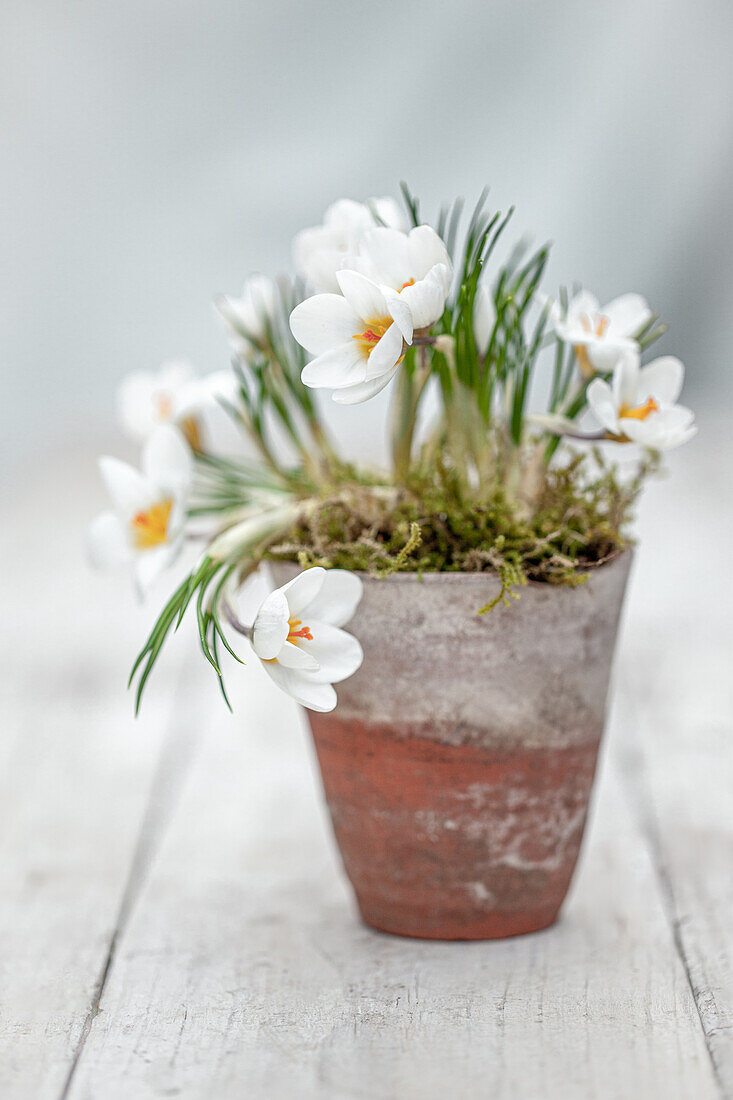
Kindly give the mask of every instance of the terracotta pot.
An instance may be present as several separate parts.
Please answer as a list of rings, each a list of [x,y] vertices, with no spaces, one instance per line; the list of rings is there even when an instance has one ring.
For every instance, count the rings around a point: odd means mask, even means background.
[[[580,848],[604,721],[607,691],[619,616],[631,559],[629,551],[593,572],[589,581],[576,589],[532,583],[521,590],[521,598],[482,617],[476,612],[496,590],[496,579],[480,574],[397,574],[379,581],[365,576],[364,598],[348,629],[361,640],[365,656],[360,672],[337,686],[339,704],[332,714],[308,713],[337,842],[364,921],[375,928],[400,935],[440,939],[491,939],[539,930],[553,923],[567,892]],[[272,568],[278,585],[294,575],[296,567],[277,563]]]

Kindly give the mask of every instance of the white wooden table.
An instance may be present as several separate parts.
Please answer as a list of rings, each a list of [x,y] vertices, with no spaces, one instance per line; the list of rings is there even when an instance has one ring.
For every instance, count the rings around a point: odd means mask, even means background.
[[[124,684],[127,668],[155,609],[136,610],[114,579],[87,574],[82,551],[84,523],[102,502],[89,455],[48,462],[24,478],[4,515],[0,828],[0,1097],[5,1100],[142,1100],[150,1098],[483,1098],[714,1098],[733,1095],[733,774],[730,465],[697,443],[673,458],[673,476],[648,490],[639,525],[644,544],[638,554],[617,664],[616,691],[593,818],[573,891],[556,928],[530,937],[485,944],[423,943],[382,936],[359,925],[330,834],[308,737],[295,707],[252,665],[231,675],[236,714],[230,718],[187,630],[166,655],[137,723]]]

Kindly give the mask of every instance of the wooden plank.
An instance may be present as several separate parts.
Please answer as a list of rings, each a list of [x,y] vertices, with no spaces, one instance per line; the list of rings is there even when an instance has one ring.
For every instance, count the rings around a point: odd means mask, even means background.
[[[710,636],[688,648],[700,627],[691,622],[669,633],[648,632],[649,654],[655,656],[656,675],[638,683],[626,723],[635,736],[626,746],[625,766],[639,823],[649,841],[665,904],[696,1001],[708,1045],[724,1095],[733,1097],[733,812],[730,805],[733,786],[733,727],[729,672],[721,665],[733,648],[733,638],[718,646],[722,634],[706,624]],[[693,684],[705,702],[696,699]]]
[[[697,718],[695,725],[683,726],[673,700],[635,713],[634,724],[644,734],[638,752],[629,756],[629,769],[635,772],[636,807],[643,827],[651,843],[664,899],[695,999],[711,1056],[724,1096],[733,1096],[733,815],[730,808],[733,785],[733,761],[731,750],[733,728]],[[695,731],[696,745],[689,735]]]
[[[84,564],[82,534],[91,492],[86,491],[90,472],[72,471],[76,494],[64,492],[68,463],[55,474],[46,470],[39,482],[27,481],[6,534],[9,566],[4,571],[4,629],[1,636],[0,671],[4,718],[0,732],[0,1024],[0,1094],[4,1100],[58,1100],[94,1007],[106,963],[136,882],[130,876],[136,850],[144,857],[156,819],[148,803],[174,699],[182,653],[167,661],[141,720],[136,725],[124,686],[125,668],[142,636],[144,617],[113,581],[89,575]]]
[[[702,1100],[719,1096],[692,994],[667,920],[648,846],[629,810],[614,752],[603,770],[597,817],[576,886],[560,925],[544,934],[505,942],[469,944],[424,943],[383,936],[360,926],[337,866],[314,776],[313,756],[292,707],[261,676],[245,701],[240,687],[261,671],[247,669],[237,686],[238,720],[221,719],[206,743],[119,950],[71,1088],[70,1099],[147,1100],[164,1096],[298,1098],[491,1096],[561,1098],[656,1096]]]
[[[713,1063],[724,1095],[733,1096],[733,723],[733,682],[729,671],[733,645],[733,584],[728,551],[733,539],[733,514],[720,504],[725,498],[725,442],[713,454],[696,445],[689,456],[673,456],[673,478],[651,489],[642,514],[641,533],[643,544],[634,579],[621,673],[628,687],[623,746],[625,769],[638,820],[650,844],[668,914],[696,1001]]]
[[[4,1100],[197,1097],[412,1097],[494,1095],[500,1097],[732,1097],[731,790],[732,769],[728,549],[731,521],[717,505],[721,486],[693,463],[690,473],[651,490],[619,677],[622,700],[599,792],[597,818],[563,922],[543,935],[498,944],[423,944],[380,936],[360,927],[336,864],[309,748],[292,705],[276,693],[258,668],[233,669],[237,718],[227,717],[202,666],[176,681],[180,660],[197,662],[189,635],[165,661],[140,725],[133,724],[120,680],[148,619],[121,605],[118,586],[84,572],[79,539],[89,498],[89,470],[67,466],[35,487],[27,483],[8,532],[0,670],[6,714],[0,733],[0,1094]]]

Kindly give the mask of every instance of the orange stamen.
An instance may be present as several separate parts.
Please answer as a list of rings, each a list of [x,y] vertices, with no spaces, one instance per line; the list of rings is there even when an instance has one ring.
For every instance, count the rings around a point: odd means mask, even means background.
[[[574,350],[581,374],[584,380],[588,381],[593,378],[596,372],[590,361],[586,348],[581,345],[575,345]]]
[[[595,315],[581,314],[580,322],[585,332],[600,337],[604,337],[611,320],[605,315]],[[587,381],[594,377],[596,372],[590,360],[587,349],[581,345],[576,345],[574,349],[582,377]]]
[[[644,404],[637,407],[632,407],[622,404],[619,410],[619,418],[629,418],[643,421],[647,419],[651,414],[659,411],[659,406],[655,399],[650,396]]]
[[[184,436],[193,450],[198,451],[202,450],[202,444],[201,433],[198,421],[195,417],[189,416],[181,420],[179,426]]]
[[[383,336],[392,323],[392,319],[388,317],[386,318],[378,318],[370,321],[364,331],[353,336],[353,339],[357,341],[361,346],[361,350],[365,356],[369,355],[375,346]]]
[[[288,624],[290,629],[286,640],[293,642],[298,638],[306,639],[312,641],[313,637],[309,627],[301,625],[302,621],[295,619],[289,619]]]
[[[416,279],[412,278],[407,281],[408,282],[403,283],[399,291],[403,290],[408,287],[415,285],[415,280]]]
[[[133,530],[133,541],[136,548],[140,550],[149,549],[159,545],[166,540],[168,522],[173,502],[169,498],[153,505],[146,511],[141,511],[134,516],[131,522]]]
[[[595,319],[586,314],[582,314],[580,318],[581,324],[583,328],[587,333],[602,337],[605,335],[610,323],[610,318],[604,315],[595,315]]]

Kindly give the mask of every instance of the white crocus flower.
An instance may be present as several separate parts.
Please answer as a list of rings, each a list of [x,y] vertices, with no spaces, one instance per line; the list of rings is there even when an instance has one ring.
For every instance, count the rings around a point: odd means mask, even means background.
[[[182,360],[170,360],[163,362],[157,371],[133,371],[123,379],[117,390],[117,404],[120,423],[124,431],[134,440],[142,442],[160,425],[174,422],[180,410],[182,397],[196,377],[195,370],[189,362]]]
[[[91,564],[99,569],[133,562],[135,585],[142,597],[161,573],[177,556],[182,546],[186,513],[186,504],[192,476],[192,458],[190,450],[180,432],[170,425],[157,428],[144,445],[140,471],[128,464],[111,457],[100,458],[100,470],[114,509],[101,514],[91,525],[88,538],[88,553]]]
[[[639,348],[635,337],[652,319],[652,313],[644,298],[636,294],[625,294],[601,307],[595,297],[587,291],[582,291],[569,302],[565,316],[561,317],[558,310],[553,311],[554,328],[558,338],[573,346],[584,378],[589,379],[598,371],[606,372],[612,370],[622,354]]]
[[[254,274],[247,279],[241,293],[237,298],[222,296],[215,300],[214,305],[222,317],[226,325],[231,346],[235,352],[245,358],[250,357],[267,344],[269,331],[276,323],[280,307],[280,295],[276,284],[270,277],[260,274]]]
[[[479,283],[474,300],[473,321],[474,334],[477,350],[482,357],[486,355],[497,318],[494,299],[490,289],[485,283]]]
[[[372,199],[362,203],[342,198],[327,209],[322,225],[302,230],[295,237],[293,243],[293,261],[296,269],[314,291],[338,293],[339,288],[335,273],[346,267],[352,267],[363,235],[367,230],[381,224],[400,229],[406,225],[404,215],[398,204],[390,197]]]
[[[337,283],[344,296],[329,293],[316,295],[300,303],[291,313],[290,324],[295,339],[314,357],[304,368],[301,376],[304,384],[313,388],[332,388],[334,401],[343,404],[361,403],[381,391],[391,380],[403,356],[403,339],[409,343],[412,339],[412,318],[410,309],[395,292],[388,298],[378,286],[359,272],[345,270],[337,272]]]
[[[430,225],[414,227],[408,234],[389,228],[373,228],[364,233],[359,250],[359,257],[355,266],[380,286],[389,299],[395,293],[409,306],[415,331],[427,329],[442,315],[452,279],[452,265],[444,242]]]
[[[611,438],[624,442],[632,442],[659,450],[672,448],[689,440],[696,432],[693,411],[676,403],[683,385],[684,367],[680,360],[670,356],[661,357],[641,368],[639,352],[631,351],[624,355],[615,368],[611,385],[601,379],[594,379],[588,387],[587,396],[589,407]]]
[[[275,683],[302,705],[314,711],[325,712],[333,710],[338,700],[332,684],[342,681],[357,671],[363,660],[362,648],[357,639],[340,628],[351,619],[362,596],[363,586],[358,576],[345,570],[326,570],[320,567],[313,567],[303,572],[288,583],[270,594],[261,605],[252,629],[252,644],[254,651]]]
[[[190,363],[173,359],[163,363],[157,372],[135,371],[127,375],[118,388],[117,401],[120,424],[128,436],[138,442],[143,442],[163,424],[174,424],[180,429],[194,450],[199,450],[216,436],[216,418],[223,413],[217,399],[225,398],[231,402],[235,401],[236,385],[234,377],[229,371],[218,371],[199,378]]]

